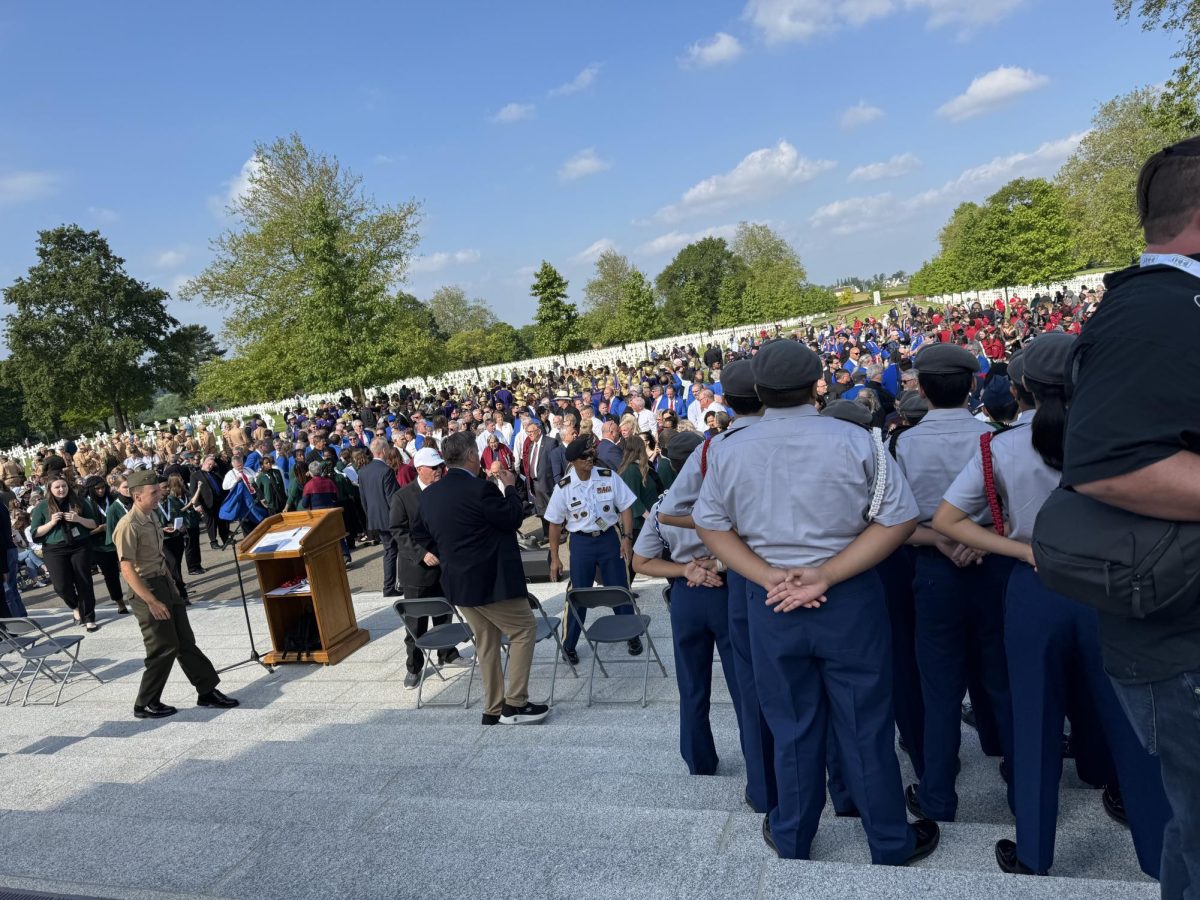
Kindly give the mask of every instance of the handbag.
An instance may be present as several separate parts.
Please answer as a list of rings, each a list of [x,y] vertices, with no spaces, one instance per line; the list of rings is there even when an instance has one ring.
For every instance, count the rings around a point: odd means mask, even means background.
[[[1181,523],[1139,515],[1099,501],[1068,488],[1060,487],[1044,502],[1035,524],[1032,543],[1039,578],[1048,588],[1110,615],[1141,619],[1153,615],[1175,617],[1192,611],[1200,599],[1200,523]]]

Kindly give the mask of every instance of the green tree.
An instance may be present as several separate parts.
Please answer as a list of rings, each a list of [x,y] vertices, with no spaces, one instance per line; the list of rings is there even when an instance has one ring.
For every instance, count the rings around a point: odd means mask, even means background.
[[[737,263],[724,238],[708,237],[684,247],[655,279],[656,286],[663,299],[663,316],[670,330],[695,331],[711,328],[716,322],[722,282],[727,274]]]
[[[456,284],[439,288],[428,301],[427,306],[441,336],[448,338],[461,332],[472,331],[484,331],[496,324],[497,318],[487,303],[481,299],[471,300],[467,297],[465,290]]]
[[[1141,88],[1104,103],[1094,116],[1091,129],[1058,173],[1056,183],[1065,193],[1068,213],[1074,224],[1079,255],[1089,265],[1127,265],[1141,253],[1145,243],[1139,223],[1136,205],[1136,184],[1139,171],[1147,158],[1162,148],[1190,135],[1185,115],[1180,114],[1178,98],[1164,96],[1156,88]],[[1190,106],[1196,106],[1194,94]]]
[[[627,275],[621,286],[613,323],[614,342],[637,342],[652,339],[660,335],[662,330],[661,319],[653,286],[642,272],[634,267]]]
[[[740,304],[741,323],[764,322],[800,316],[802,290],[807,274],[798,255],[788,242],[765,224],[744,222],[739,224],[732,248],[735,257],[746,265],[745,281]]]
[[[838,299],[835,293],[829,288],[811,284],[806,284],[800,289],[799,305],[795,315],[804,316],[828,314],[836,311],[838,304]]]
[[[1068,276],[1079,267],[1074,238],[1062,192],[1045,179],[1014,179],[987,199],[980,230],[986,272],[980,286],[1012,286],[1024,284],[1046,284]]]
[[[56,436],[81,427],[103,425],[110,414],[119,429],[127,428],[130,414],[147,406],[159,379],[152,361],[179,323],[166,312],[167,292],[134,279],[125,272],[123,259],[115,255],[100,233],[69,225],[39,232],[36,264],[3,291],[5,300],[15,308],[6,318],[6,335],[16,380],[22,390],[27,420]]]
[[[1177,116],[1185,134],[1190,135],[1200,131],[1200,110],[1196,104],[1197,89],[1200,84],[1200,3],[1195,0],[1114,0],[1114,8],[1119,19],[1130,21],[1136,11],[1142,20],[1142,28],[1147,31],[1158,29],[1180,32],[1181,46],[1173,56],[1179,63],[1173,77],[1167,82],[1164,98]]]
[[[615,327],[622,294],[626,283],[634,269],[628,258],[612,250],[606,250],[596,259],[594,275],[584,287],[583,319],[585,333],[604,345],[618,343],[625,339]]]
[[[367,386],[382,384],[436,364],[425,342],[410,340],[414,316],[410,303],[393,289],[403,277],[418,239],[420,208],[414,201],[383,207],[363,192],[361,179],[342,169],[336,158],[314,153],[295,134],[255,148],[255,165],[246,190],[232,201],[229,211],[237,221],[212,242],[214,261],[182,292],[228,310],[224,334],[234,356],[204,367],[201,382],[206,390],[230,391],[229,396],[281,396],[296,390],[334,390],[350,386],[360,397]]]
[[[26,419],[21,387],[11,359],[0,360],[0,447],[6,448],[21,443],[27,438],[33,438],[36,434]]]
[[[578,313],[575,306],[567,300],[567,281],[548,261],[543,261],[535,276],[530,295],[536,299],[534,351],[539,355],[560,355],[576,349],[579,344],[578,331]]]
[[[747,282],[747,267],[741,259],[735,256],[733,262],[722,278],[718,291],[718,299],[716,321],[718,327],[727,328],[750,322],[753,318],[747,314],[743,303]]]
[[[216,340],[207,327],[192,324],[183,326],[167,336],[154,358],[153,365],[161,387],[170,394],[177,395],[185,405],[192,398],[199,380],[200,369],[208,361],[224,356],[225,351],[220,348]]]

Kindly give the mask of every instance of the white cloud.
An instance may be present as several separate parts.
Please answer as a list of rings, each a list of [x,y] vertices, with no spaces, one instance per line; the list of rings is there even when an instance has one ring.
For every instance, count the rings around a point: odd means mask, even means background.
[[[381,165],[386,165],[394,163],[397,159],[395,157],[385,154],[376,154],[372,160],[374,164]]]
[[[572,261],[576,263],[593,263],[604,252],[617,250],[617,246],[615,242],[608,238],[601,238],[594,242],[582,251],[572,257]]]
[[[186,259],[186,254],[180,249],[172,249],[163,251],[155,257],[153,264],[156,268],[165,269],[176,268],[182,264]]]
[[[944,27],[958,27],[960,36],[967,36],[983,26],[996,23],[1024,4],[1025,0],[905,0],[906,9],[926,10],[929,15],[927,26],[932,29]]]
[[[510,124],[531,118],[534,114],[535,108],[533,104],[525,104],[513,102],[504,106],[490,118],[491,122],[499,124]]]
[[[742,55],[744,49],[737,38],[725,32],[719,32],[709,40],[698,42],[691,45],[684,56],[678,62],[685,68],[704,68],[734,61]]]
[[[743,12],[743,18],[753,24],[767,43],[772,44],[807,40],[820,33],[831,31],[843,26],[855,27],[890,13],[895,9],[892,0],[749,0]]]
[[[210,209],[218,216],[227,215],[229,207],[233,205],[247,193],[250,187],[251,178],[261,170],[262,161],[254,154],[243,164],[239,173],[223,185],[224,191],[222,195],[210,197],[209,202]]]
[[[867,182],[903,176],[921,167],[921,161],[914,153],[905,153],[894,156],[887,160],[857,167],[848,175],[848,181],[855,182],[861,181]]]
[[[966,120],[990,111],[1025,93],[1041,88],[1048,83],[1049,79],[1028,69],[1002,66],[974,79],[965,92],[942,105],[937,111],[938,115],[956,122]]]
[[[594,148],[586,148],[568,159],[559,170],[558,177],[563,181],[570,181],[596,174],[611,168],[611,163],[600,158],[595,152]]]
[[[813,227],[827,230],[836,235],[844,235],[896,226],[929,209],[940,206],[950,207],[965,200],[982,200],[986,192],[1016,177],[1043,177],[1052,175],[1074,150],[1087,133],[1081,132],[1058,140],[1045,142],[1034,150],[997,157],[983,164],[969,168],[940,186],[906,198],[895,197],[891,192],[836,201],[819,208],[809,219]]]
[[[184,286],[193,279],[193,276],[185,274],[180,274],[173,277],[168,285],[167,290],[173,298],[178,299],[181,297],[181,292]]]
[[[842,129],[849,130],[871,123],[883,117],[884,112],[881,108],[868,104],[865,100],[861,100],[856,104],[846,109],[839,118],[839,123]]]
[[[836,163],[825,160],[813,160],[800,156],[795,147],[782,139],[776,146],[752,151],[728,173],[713,176],[698,183],[687,190],[678,203],[664,207],[655,214],[655,219],[664,222],[674,222],[693,214],[725,208],[739,201],[771,195],[785,188],[802,184],[835,167]]]
[[[114,210],[103,207],[89,206],[87,210],[89,215],[94,219],[102,224],[111,224],[119,221],[120,215]]]
[[[408,269],[409,273],[436,272],[442,270],[453,264],[457,265],[470,264],[478,261],[482,257],[477,249],[462,249],[451,252],[437,252],[416,257],[409,265]]]
[[[30,171],[10,172],[6,174],[0,174],[0,206],[13,205],[55,192],[62,180],[57,174],[46,171]]]
[[[668,252],[673,253],[687,245],[707,237],[720,237],[729,240],[736,234],[737,224],[727,224],[708,228],[700,231],[688,233],[673,231],[653,239],[640,246],[637,251],[642,256],[657,256]]]
[[[593,63],[584,68],[574,79],[549,91],[547,96],[552,97],[566,96],[583,90],[595,83],[601,68],[600,64]]]

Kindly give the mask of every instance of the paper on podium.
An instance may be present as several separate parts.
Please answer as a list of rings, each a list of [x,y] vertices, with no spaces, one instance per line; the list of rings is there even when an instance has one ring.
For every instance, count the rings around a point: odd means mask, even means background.
[[[301,540],[310,532],[310,526],[300,526],[293,529],[271,532],[264,536],[249,552],[253,554],[257,554],[296,551],[300,549]]]

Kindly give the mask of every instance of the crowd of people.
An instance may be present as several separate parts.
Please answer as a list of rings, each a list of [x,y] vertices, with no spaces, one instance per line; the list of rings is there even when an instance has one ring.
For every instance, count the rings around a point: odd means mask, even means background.
[[[738,720],[747,773],[746,802],[763,815],[763,839],[782,857],[807,858],[828,790],[838,816],[861,816],[874,863],[907,864],[936,851],[940,823],[956,819],[961,719],[975,727],[1016,820],[1016,838],[996,844],[996,863],[1007,873],[1046,874],[1053,864],[1059,781],[1065,757],[1098,792],[1097,809],[1128,825],[1140,865],[1173,897],[1194,897],[1200,883],[1196,709],[1180,692],[1200,693],[1200,602],[1156,618],[1094,610],[1046,587],[1033,546],[1038,513],[1060,483],[1147,517],[1200,520],[1196,390],[1168,377],[1174,397],[1149,403],[1153,421],[1132,414],[1141,398],[1124,371],[1152,348],[1170,307],[1143,312],[1127,299],[1150,283],[1190,297],[1200,270],[1200,211],[1170,167],[1200,155],[1163,153],[1138,198],[1152,254],[1097,289],[934,309],[908,303],[884,313],[711,344],[663,347],[635,362],[515,372],[507,379],[433,391],[409,389],[292,408],[278,421],[254,417],[213,428],[190,424],[42,453],[31,476],[5,460],[6,509],[13,514],[5,597],[10,611],[21,610],[14,572],[48,579],[84,628],[95,629],[94,567],[120,613],[124,609],[112,533],[131,505],[128,484],[163,479],[169,488],[138,507],[158,524],[171,583],[186,597],[182,565],[198,573],[203,532],[214,548],[232,539],[225,504],[234,493],[265,511],[339,508],[346,524],[345,558],[361,545],[383,543],[385,597],[448,597],[473,626],[485,687],[484,724],[542,722],[549,710],[527,699],[534,627],[516,551],[519,525],[533,514],[555,578],[563,572],[560,544],[570,540],[570,587],[630,586],[635,572],[668,578],[680,711],[680,752],[694,775],[714,773],[718,761],[708,721],[713,650],[718,651]],[[407,687],[416,686],[426,661],[413,642],[430,623],[409,621]],[[562,655],[575,665],[583,616],[570,615]],[[902,785],[896,731],[918,781]],[[1115,396],[1132,421],[1114,424],[1106,404]],[[501,633],[511,640],[507,674],[500,663]],[[1187,356],[1152,352],[1162,366]],[[629,638],[629,654],[645,652],[639,637]]]

